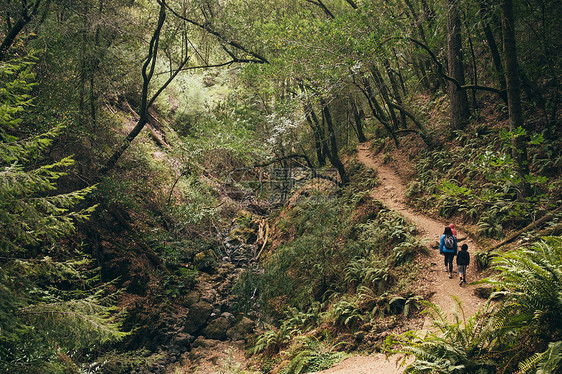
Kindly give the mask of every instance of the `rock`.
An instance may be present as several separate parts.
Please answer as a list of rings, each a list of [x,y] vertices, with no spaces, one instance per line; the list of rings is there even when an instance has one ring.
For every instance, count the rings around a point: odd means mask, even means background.
[[[175,335],[174,342],[174,346],[178,347],[179,352],[183,353],[184,352],[189,349],[194,339],[191,335],[183,333],[182,333]]]
[[[212,305],[205,301],[199,301],[191,306],[187,314],[184,328],[185,332],[190,333],[190,334],[196,332],[200,330],[204,327],[210,316],[213,310]]]
[[[223,317],[219,317],[210,323],[205,329],[205,336],[208,338],[218,340],[226,340],[227,336],[227,330],[231,327],[230,323],[227,318]]]
[[[365,337],[366,333],[364,331],[360,331],[356,333],[355,334],[355,340],[359,342],[363,341],[363,340]]]
[[[474,290],[474,294],[478,297],[482,299],[486,299],[487,300],[490,296],[492,292],[492,289],[488,287],[476,287]]]
[[[229,329],[226,333],[229,338],[233,340],[240,340],[245,339],[249,335],[253,333],[254,329],[254,322],[250,319],[244,316],[235,326]]]
[[[232,324],[235,322],[235,318],[233,314],[228,312],[224,312],[220,315],[225,318]]]
[[[217,341],[212,339],[208,339],[202,336],[200,336],[194,341],[193,346],[193,348],[209,348],[214,346],[219,343]]]
[[[218,297],[218,294],[216,290],[212,288],[206,288],[208,289],[203,289],[201,290],[200,299],[208,303],[215,303]]]
[[[200,301],[200,296],[198,292],[194,291],[191,291],[184,296],[185,304],[189,306],[194,304]]]

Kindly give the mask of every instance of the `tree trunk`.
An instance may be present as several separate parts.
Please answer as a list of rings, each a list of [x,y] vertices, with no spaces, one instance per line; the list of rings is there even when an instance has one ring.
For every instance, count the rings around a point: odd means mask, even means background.
[[[364,83],[365,87],[364,88],[357,84],[357,86],[368,100],[369,106],[373,115],[385,128],[393,139],[395,144],[398,149],[399,143],[398,139],[391,126],[386,119],[383,114],[376,108],[380,108],[370,88],[368,81],[364,78]]]
[[[482,23],[482,27],[492,58],[497,75],[501,91],[506,89],[506,85],[504,73],[501,59],[498,47],[495,38],[488,20],[484,18]],[[489,7],[485,1],[481,0],[480,3],[481,12],[483,16],[489,13]]]
[[[529,186],[525,178],[529,173],[525,135],[516,135],[516,130],[525,128],[521,102],[520,87],[517,59],[512,0],[502,0],[500,4],[501,8],[502,16],[503,48],[505,67],[505,76],[507,88],[507,93],[509,116],[509,126],[512,133],[512,155],[515,161],[518,175],[521,180],[519,187],[520,197],[521,200],[529,195]]]
[[[359,142],[363,143],[367,140],[364,134],[362,120],[364,116],[363,110],[359,110],[356,102],[352,101],[351,103],[353,114],[355,121],[357,132]]]
[[[375,82],[384,101],[387,106],[389,115],[394,129],[398,129],[399,125],[398,120],[396,117],[394,110],[390,105],[390,97],[388,88],[385,83],[377,67],[373,63],[371,66],[371,72],[373,76]]]
[[[4,38],[0,46],[0,61],[2,61],[15,40],[17,36],[23,29],[33,18],[38,12],[43,0],[37,0],[30,2],[24,2],[19,10],[19,14],[17,14],[17,18],[14,24],[11,26],[6,34],[4,34]],[[49,2],[47,0],[47,8]],[[8,0],[7,3],[11,3]],[[9,19],[7,22],[9,23]]]
[[[347,185],[349,181],[345,168],[339,157],[339,152],[336,139],[336,135],[335,130],[330,112],[327,104],[324,99],[321,99],[320,102],[322,106],[323,117],[325,121],[327,128],[329,141],[330,145],[328,155],[328,157],[333,166],[337,169],[342,183],[343,185]]]
[[[132,130],[102,168],[99,173],[104,175],[114,167],[121,156],[144,127],[148,121],[148,109],[157,96],[169,83],[171,79],[154,95],[151,101],[148,96],[149,85],[155,70],[160,34],[166,18],[165,6],[161,5],[157,26],[152,36],[149,48],[149,53],[147,58],[143,65],[142,71],[143,83],[141,98],[141,103],[139,113],[140,119]]]
[[[432,73],[431,76],[432,78],[431,83],[427,71],[432,69],[431,64],[425,59],[417,59],[417,57],[413,57],[413,61],[414,69],[417,69],[423,86],[428,90],[432,88],[432,83],[435,90],[439,87],[439,82],[436,74]],[[410,0],[403,0],[410,12],[406,14],[410,15],[412,27],[414,27],[418,30],[418,34],[421,40],[427,45],[427,42],[425,32],[421,20],[428,17],[422,17],[418,15],[412,4]]]
[[[449,75],[457,81],[461,86],[465,84],[462,49],[461,26],[460,16],[458,6],[458,0],[448,0],[447,32],[448,46],[448,57]],[[450,119],[452,129],[463,129],[470,114],[468,104],[467,94],[465,90],[459,90],[455,84],[449,81],[450,111]]]
[[[384,58],[383,62],[386,71],[390,81],[393,94],[395,100],[397,104],[401,107],[403,106],[398,84],[394,75],[391,68],[389,60]],[[406,114],[400,109],[400,118],[401,128],[405,129],[407,126]]]
[[[313,133],[315,144],[315,148],[319,167],[325,166],[326,162],[326,154],[324,151],[324,147],[323,143],[324,135],[323,130],[319,121],[310,103],[304,103],[305,116],[307,121]]]

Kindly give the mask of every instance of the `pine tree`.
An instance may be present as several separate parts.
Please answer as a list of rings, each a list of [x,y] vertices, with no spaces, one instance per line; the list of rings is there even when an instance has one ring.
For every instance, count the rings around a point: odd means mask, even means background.
[[[17,137],[25,125],[23,115],[32,104],[33,58],[0,63],[0,277],[0,372],[60,372],[61,368],[76,367],[71,353],[120,338],[125,334],[119,331],[111,298],[99,284],[99,274],[92,266],[93,262],[81,253],[75,253],[63,260],[56,261],[43,250],[45,246],[74,231],[76,222],[87,220],[96,206],[75,209],[95,187],[90,187],[68,193],[57,193],[57,182],[74,162],[69,156],[53,163],[46,161],[43,154],[63,127],[58,126],[48,132],[28,138]]]
[[[23,250],[28,246],[35,246],[42,242],[55,239],[73,231],[76,222],[84,221],[95,208],[90,207],[75,211],[70,210],[84,199],[94,189],[91,187],[65,194],[56,194],[57,180],[66,174],[64,170],[74,164],[70,156],[56,162],[35,167],[29,166],[40,162],[43,151],[50,146],[53,140],[61,130],[61,126],[38,136],[20,140],[15,135],[22,120],[20,114],[33,103],[30,94],[33,84],[29,82],[34,76],[32,69],[33,64],[29,61],[17,61],[0,65],[0,138],[0,230],[3,234],[0,238],[0,252]]]

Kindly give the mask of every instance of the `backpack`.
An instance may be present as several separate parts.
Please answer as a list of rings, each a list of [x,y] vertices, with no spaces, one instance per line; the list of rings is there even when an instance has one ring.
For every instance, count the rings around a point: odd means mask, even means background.
[[[446,249],[452,250],[454,247],[454,240],[453,236],[449,235],[445,235],[444,241],[444,245]]]

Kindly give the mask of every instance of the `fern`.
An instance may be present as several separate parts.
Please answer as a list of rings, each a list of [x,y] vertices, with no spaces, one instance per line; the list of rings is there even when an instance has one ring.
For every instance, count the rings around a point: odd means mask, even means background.
[[[529,248],[501,254],[493,260],[494,267],[501,273],[496,277],[484,281],[507,291],[508,299],[507,305],[514,305],[517,309],[518,314],[527,315],[530,321],[545,329],[552,329],[562,332],[562,328],[559,324],[562,313],[562,237],[545,237],[543,241]]]
[[[117,320],[118,314],[112,306],[113,302],[99,285],[99,271],[93,270],[92,262],[79,253],[57,253],[54,257],[45,256],[45,245],[52,244],[49,253],[54,253],[56,241],[74,231],[76,223],[86,221],[95,208],[80,205],[95,188],[91,187],[67,193],[58,193],[57,183],[74,163],[69,156],[55,162],[47,162],[42,156],[63,128],[58,125],[47,133],[19,140],[14,134],[25,133],[24,113],[32,104],[30,93],[33,86],[32,57],[20,61],[0,62],[0,189],[0,253],[3,259],[0,274],[0,372],[53,372],[57,370],[57,355],[74,366],[69,357],[78,350],[88,350],[105,343],[118,341],[125,336]]]
[[[315,372],[330,368],[333,365],[349,355],[341,352],[335,352],[316,338],[311,336],[307,336],[305,337],[300,337],[288,353],[287,356],[291,360],[289,365],[281,372],[287,374],[298,374],[308,372]]]
[[[407,366],[405,373],[494,373],[498,364],[492,357],[491,353],[502,349],[502,337],[506,337],[507,329],[495,329],[495,319],[490,316],[491,307],[489,303],[472,317],[466,319],[459,299],[455,300],[457,310],[454,314],[453,321],[449,321],[445,312],[439,306],[426,302],[421,302],[428,308],[424,311],[433,317],[433,330],[417,333],[412,332],[401,335],[398,340],[404,345],[399,351],[408,356],[414,356],[414,361]]]

